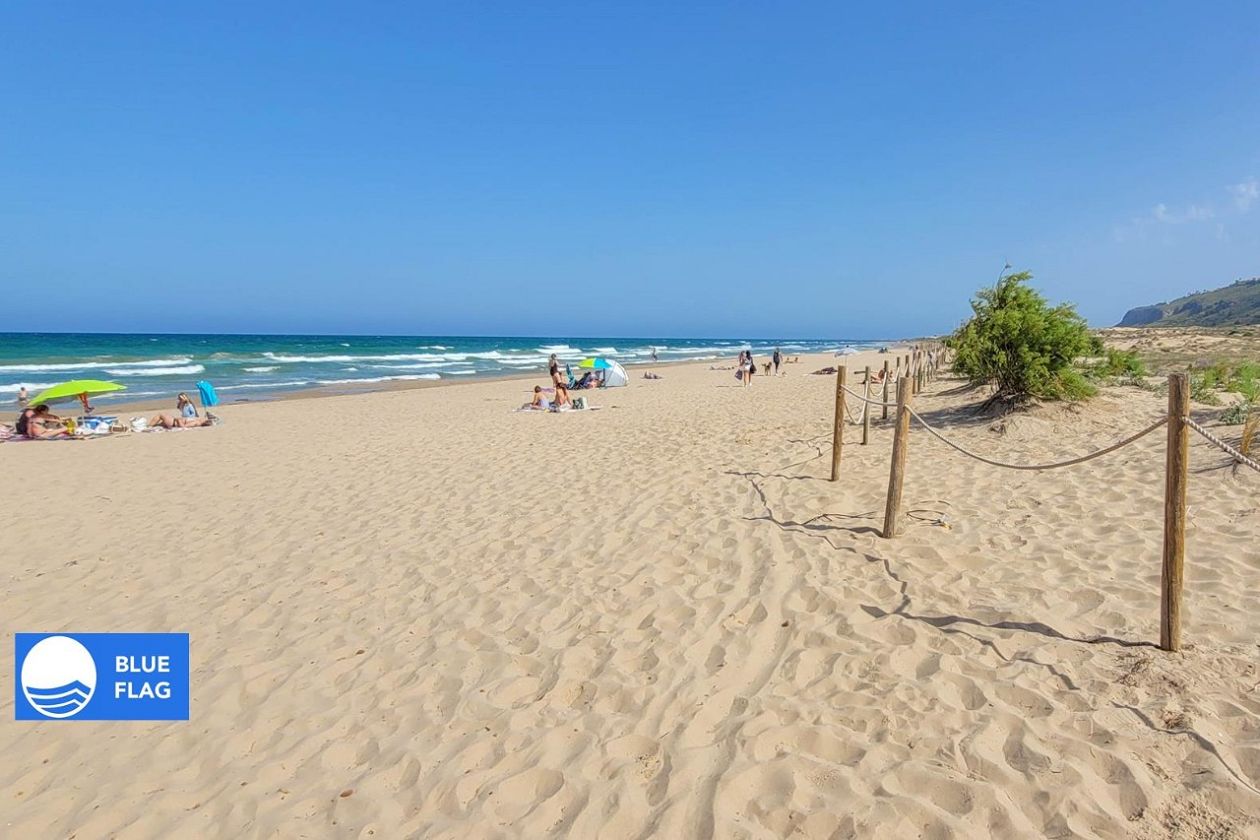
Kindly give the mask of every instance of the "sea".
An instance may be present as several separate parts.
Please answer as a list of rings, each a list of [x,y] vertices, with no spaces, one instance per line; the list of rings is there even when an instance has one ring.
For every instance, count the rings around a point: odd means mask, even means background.
[[[305,389],[352,391],[406,381],[448,381],[529,372],[545,377],[550,354],[573,366],[594,355],[627,364],[651,362],[654,351],[659,362],[733,360],[743,348],[766,361],[777,346],[785,355],[867,349],[886,343],[875,339],[716,339],[597,337],[540,338],[536,337],[260,335],[0,333],[0,403],[13,402],[24,385],[32,398],[51,385],[73,379],[100,379],[123,384],[127,390],[92,398],[96,404],[172,397],[180,391],[193,391],[198,380],[210,380],[224,402],[257,400]]]

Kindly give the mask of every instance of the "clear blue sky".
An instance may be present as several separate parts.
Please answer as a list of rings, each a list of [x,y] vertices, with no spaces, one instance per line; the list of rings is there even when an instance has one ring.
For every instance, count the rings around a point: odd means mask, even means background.
[[[1005,261],[1030,270],[1050,298],[1073,300],[1094,324],[1115,323],[1127,308],[1260,273],[1260,3],[912,3],[908,4],[774,3],[44,3],[5,3],[0,20],[0,329],[735,336],[879,336],[950,330],[965,315],[972,290],[995,279]]]

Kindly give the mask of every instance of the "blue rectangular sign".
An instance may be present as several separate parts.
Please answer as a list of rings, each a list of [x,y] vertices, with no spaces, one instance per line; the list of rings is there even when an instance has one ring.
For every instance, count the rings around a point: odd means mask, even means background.
[[[185,633],[17,633],[15,637],[15,716],[17,720],[145,720],[152,721],[189,720],[189,636]]]

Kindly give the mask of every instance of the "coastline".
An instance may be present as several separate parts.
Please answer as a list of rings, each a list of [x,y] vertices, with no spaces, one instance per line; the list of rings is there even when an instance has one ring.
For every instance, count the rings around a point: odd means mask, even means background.
[[[389,382],[372,382],[357,386],[352,383],[275,391],[262,390],[248,398],[224,399],[220,393],[220,405],[211,410],[217,411],[224,407],[285,402],[406,391],[427,390],[452,386],[461,387],[480,384],[527,380],[547,387],[550,381],[544,364],[538,371],[494,373],[472,377],[451,377],[434,380],[401,380]],[[172,413],[176,395],[182,390],[193,395],[199,410],[203,410],[196,396],[196,388],[190,385],[171,392],[169,398],[117,402],[98,407],[97,416],[112,416]],[[637,371],[640,375],[631,377],[632,381],[641,379],[641,373],[657,368],[662,369],[692,366],[706,367],[727,363],[734,365],[735,357],[729,359],[695,360],[665,360],[622,363],[628,372]],[[795,354],[804,359],[807,355],[821,359],[846,357],[823,354]],[[890,353],[913,342],[888,342]],[[18,413],[17,401],[11,401],[11,413]],[[878,353],[872,349],[861,353]]]

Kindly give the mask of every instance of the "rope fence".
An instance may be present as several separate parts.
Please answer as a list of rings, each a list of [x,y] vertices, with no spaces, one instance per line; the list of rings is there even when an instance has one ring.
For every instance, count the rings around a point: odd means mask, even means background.
[[[1243,454],[1210,432],[1190,417],[1181,418],[1184,423],[1222,451],[1229,455],[1235,462],[1249,467],[1253,470],[1260,472],[1260,463],[1253,459]]]
[[[1081,456],[1063,461],[1041,464],[1017,464],[991,459],[971,451],[946,437],[934,428],[916,412],[912,408],[908,408],[910,415],[931,435],[953,449],[971,458],[996,467],[1018,470],[1035,471],[1057,469],[1084,463],[1115,451],[1142,438],[1165,425],[1168,421],[1166,417],[1158,420],[1141,430],[1115,443]]]
[[[886,361],[879,382],[872,382],[871,369],[866,367],[865,393],[859,393],[846,385],[846,367],[837,367],[836,410],[833,437],[831,481],[838,481],[842,459],[844,416],[853,417],[846,404],[846,397],[851,397],[861,406],[862,444],[867,444],[870,408],[895,409],[894,436],[882,537],[889,539],[896,537],[912,417],[929,435],[962,455],[997,468],[1025,471],[1053,470],[1083,464],[1129,446],[1161,428],[1167,428],[1160,639],[1160,648],[1169,651],[1181,650],[1180,625],[1187,509],[1186,496],[1189,456],[1189,430],[1193,430],[1235,462],[1260,473],[1260,462],[1238,451],[1190,417],[1189,378],[1184,374],[1169,375],[1168,413],[1139,430],[1111,444],[1076,457],[1050,463],[1022,464],[999,460],[976,453],[937,430],[911,406],[913,395],[935,376],[945,352],[916,353],[905,358],[905,372],[901,371],[903,357],[897,357],[897,402],[871,398],[871,386],[889,383],[889,367]]]

